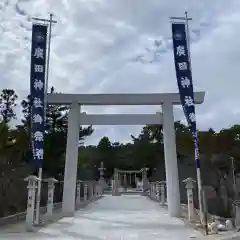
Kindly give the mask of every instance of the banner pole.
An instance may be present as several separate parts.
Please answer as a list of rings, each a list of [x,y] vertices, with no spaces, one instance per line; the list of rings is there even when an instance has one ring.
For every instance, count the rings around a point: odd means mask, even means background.
[[[188,50],[188,55],[189,67],[192,73],[191,61],[190,46],[190,41],[189,24],[189,20],[191,20],[193,19],[188,17],[188,13],[189,12],[185,11],[185,16],[183,17],[171,17],[169,18],[173,21],[177,20],[176,21],[184,22],[184,23],[186,27],[186,42]],[[198,193],[199,206],[200,216],[200,220],[203,225],[204,219],[203,207],[202,203],[201,198],[202,200],[202,187],[201,176],[200,167],[200,163],[199,159],[195,159],[197,161],[196,166],[197,177]],[[196,135],[194,141],[197,140],[197,136]],[[198,144],[198,141],[195,142]],[[194,90],[193,93],[194,95]],[[196,158],[196,156],[194,157]]]
[[[187,40],[188,54],[190,66],[191,71],[192,70],[191,63],[191,56],[190,43],[190,39],[189,26],[189,22],[188,13],[189,12],[185,11],[185,15],[186,19],[185,17],[186,25],[186,32]]]
[[[39,224],[40,220],[40,206],[41,196],[41,192],[42,176],[42,168],[43,167],[39,168],[38,175],[39,180],[37,184],[37,191],[36,206],[36,211],[35,224]]]
[[[196,168],[197,174],[197,178],[198,192],[199,204],[200,220],[202,224],[204,221],[204,215],[202,203],[201,198],[202,200],[202,184],[201,175],[200,166],[197,166],[197,170]],[[185,11],[186,30],[187,39],[188,53],[189,61],[191,72],[192,72],[191,52],[190,47],[190,39],[189,26],[189,22],[188,13],[189,12]],[[193,93],[194,95],[194,92]]]
[[[52,25],[54,23],[56,23],[56,21],[53,21],[53,14],[50,13],[50,18],[48,21],[47,19],[33,18],[33,19],[38,21],[49,22],[49,26],[48,43],[47,62],[46,66],[46,70],[45,87],[45,92],[44,111],[44,119],[46,125],[46,117],[47,103],[46,98],[48,90],[48,84],[49,72],[50,54],[51,39]],[[42,175],[42,167],[40,167],[39,170],[38,175],[38,179],[39,177],[40,181],[38,181],[37,190],[36,209],[36,213],[35,224],[39,224],[40,222],[40,209],[41,193]]]
[[[52,26],[53,14],[50,13],[50,20],[49,29],[48,44],[48,48],[47,61],[46,76],[45,91],[45,97],[46,97],[48,90],[48,85],[49,73],[50,57],[50,52],[51,42]],[[45,123],[46,121],[46,112],[47,106],[47,102],[45,99]]]
[[[31,103],[30,101],[31,109],[31,138],[32,143],[33,159],[37,164],[38,169],[39,173],[38,174],[39,178],[36,186],[40,189],[41,185],[42,167],[44,147],[44,124],[43,120],[44,116],[44,105],[43,107],[45,90],[44,86],[45,78],[46,53],[47,37],[47,26],[40,24],[32,24],[32,43],[31,58],[30,87]],[[37,224],[39,223],[40,194],[37,194],[36,203],[36,214],[34,219],[34,223]],[[35,208],[35,201],[34,203],[34,210]]]

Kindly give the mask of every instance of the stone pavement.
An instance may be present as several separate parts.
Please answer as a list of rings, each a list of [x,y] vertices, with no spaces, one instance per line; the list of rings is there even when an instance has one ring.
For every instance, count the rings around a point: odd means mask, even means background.
[[[74,218],[64,218],[59,221],[39,230],[37,233],[0,233],[0,239],[49,239],[65,239],[94,240],[160,240],[172,240],[203,239],[204,236],[199,232],[185,225],[184,222],[179,219],[169,217],[166,209],[162,208],[159,203],[151,201],[149,198],[136,195],[124,195],[120,196],[107,196],[97,201],[90,204],[85,208],[77,211]]]

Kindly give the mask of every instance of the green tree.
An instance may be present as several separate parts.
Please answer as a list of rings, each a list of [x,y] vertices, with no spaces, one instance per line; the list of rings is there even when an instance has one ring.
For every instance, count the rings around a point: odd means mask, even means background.
[[[26,128],[30,129],[31,119],[31,111],[30,100],[31,98],[29,94],[26,99],[22,100],[21,105],[22,109],[23,117],[21,120],[22,123]]]
[[[14,108],[16,105],[16,101],[18,97],[14,90],[12,89],[3,89],[1,94],[0,96],[1,110],[0,110],[2,118],[5,123],[9,123],[12,119],[16,118],[16,114],[14,110]]]
[[[107,164],[111,161],[111,157],[112,151],[113,149],[110,141],[108,137],[105,136],[101,138],[97,146],[97,148],[99,152],[100,157],[99,160],[100,162],[103,161]]]
[[[163,157],[163,143],[162,145],[163,140],[162,127],[161,125],[146,125],[148,126],[144,126],[138,137],[131,136],[133,141],[132,154],[132,159],[134,159],[134,163],[133,163],[136,167],[137,169],[141,168],[146,165],[147,166],[151,168],[156,166]]]
[[[212,154],[215,152],[216,152],[216,143],[215,145],[216,140],[216,136],[215,132],[211,129],[207,130],[209,131],[200,131],[198,132],[199,144],[200,153],[206,155],[204,156],[208,159],[210,159]]]
[[[1,216],[12,214],[21,211],[25,210],[25,204],[27,195],[26,192],[26,187],[23,180],[29,173],[30,169],[26,162],[23,161],[21,144],[23,139],[21,138],[22,134],[18,134],[18,130],[11,130],[3,120],[0,124],[0,167],[1,171],[0,178],[0,215]]]

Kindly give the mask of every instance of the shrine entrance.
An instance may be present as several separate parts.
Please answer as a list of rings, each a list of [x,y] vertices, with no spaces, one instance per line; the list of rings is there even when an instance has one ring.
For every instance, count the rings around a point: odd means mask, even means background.
[[[49,93],[46,98],[49,105],[69,105],[67,142],[64,180],[63,201],[62,210],[64,216],[73,216],[75,209],[76,181],[77,177],[77,167],[79,148],[79,133],[80,125],[134,125],[157,124],[163,124],[163,133],[165,166],[167,187],[167,199],[169,215],[173,217],[179,217],[181,212],[179,185],[176,145],[174,122],[173,105],[181,105],[180,97],[178,93],[147,93],[143,94],[129,93],[123,94],[119,93],[113,94],[61,94]],[[113,105],[117,106],[122,105],[153,105],[162,107],[162,112],[153,114],[116,114],[101,116],[97,114],[88,115],[87,113],[81,114],[80,112],[83,105]],[[204,100],[205,92],[194,92],[194,100],[195,104],[201,104]],[[146,170],[143,179],[143,191],[147,189]],[[118,186],[118,181],[115,173],[114,177],[115,185]],[[117,195],[117,186],[115,189]]]
[[[147,178],[147,174],[148,168],[147,169],[146,167],[139,170],[120,170],[115,168],[114,171],[112,183],[112,191],[113,195],[119,195],[122,193],[133,192],[141,192],[145,194],[148,191],[149,187],[149,183]]]
[[[114,171],[117,171],[119,184],[122,189],[127,192],[134,189],[134,190],[143,191],[142,184],[142,179],[143,179],[141,170],[121,170],[117,169]]]

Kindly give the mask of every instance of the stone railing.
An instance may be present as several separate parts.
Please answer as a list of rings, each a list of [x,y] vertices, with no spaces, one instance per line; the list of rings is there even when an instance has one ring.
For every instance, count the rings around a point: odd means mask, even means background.
[[[24,221],[26,218],[26,216],[27,212],[22,212],[15,214],[0,218],[0,226],[8,225],[10,224],[14,224],[20,221]],[[53,210],[60,210],[62,205],[62,202],[58,202],[53,204]],[[43,206],[45,207],[40,207],[40,212],[42,215],[46,213],[47,211],[47,206]]]
[[[162,204],[160,205],[165,205],[166,201],[166,195],[165,191],[166,191],[165,189],[166,185],[165,181],[159,181],[155,182],[149,182],[149,195],[150,199],[157,201],[158,201]]]
[[[19,213],[5,217],[0,218],[0,226],[15,224],[21,221],[26,221],[27,230],[32,231],[34,226],[36,225],[35,221],[36,209],[32,210],[33,206],[35,208],[36,183],[37,179],[36,177],[30,177],[26,179],[29,180],[28,189],[29,190],[28,199],[27,211]],[[76,196],[75,209],[77,210],[85,206],[91,202],[96,200],[102,197],[102,190],[101,186],[98,182],[94,181],[82,181],[78,180],[76,186]],[[54,203],[53,201],[54,195],[54,186],[57,180],[51,179],[44,180],[48,183],[48,191],[47,202],[46,206],[40,208],[40,224],[46,224],[47,222],[55,219],[56,220],[62,217],[61,213],[62,211],[62,202],[58,202]],[[56,214],[58,216],[56,219]],[[60,184],[63,182],[59,182]]]
[[[76,198],[76,209],[80,208],[90,203],[91,202],[96,200],[102,197],[103,195],[102,187],[100,183],[95,181],[83,181],[79,180],[77,181]]]

